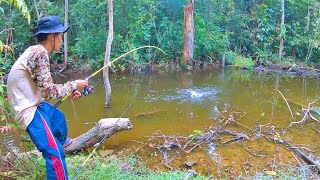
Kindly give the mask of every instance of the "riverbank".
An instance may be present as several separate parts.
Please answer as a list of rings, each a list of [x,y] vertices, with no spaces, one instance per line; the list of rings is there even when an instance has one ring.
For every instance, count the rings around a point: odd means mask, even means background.
[[[87,159],[88,155],[84,153],[70,156],[67,157],[67,162],[69,174],[69,179],[73,178],[78,179],[103,179],[122,180],[127,179],[144,180],[148,179],[157,180],[175,180],[179,179],[188,180],[190,179],[195,180],[222,179],[250,179],[254,180],[269,179],[287,180],[288,179],[292,180],[307,179],[320,179],[306,167],[288,165],[288,169],[277,169],[274,171],[259,172],[253,175],[246,174],[245,172],[239,172],[231,174],[227,172],[220,177],[215,177],[202,175],[191,169],[187,170],[152,170],[146,167],[144,163],[137,157],[133,155],[124,155],[120,152],[115,155],[106,155],[105,151],[100,151],[92,156],[91,158],[83,167],[79,168],[83,163]],[[16,159],[15,164],[11,164],[12,167],[4,167],[4,163],[0,167],[0,179],[23,179],[27,180],[36,179],[45,179],[45,161],[41,158],[30,157],[25,159],[18,158],[19,160]],[[3,160],[4,156],[0,158]]]
[[[195,61],[192,66],[188,66],[181,68],[177,62],[174,62],[162,64],[153,63],[155,64],[131,65],[130,67],[122,69],[116,69],[110,68],[110,73],[128,73],[132,74],[141,73],[147,74],[156,73],[164,71],[179,71],[183,70],[190,71],[195,71],[213,69],[223,68],[221,64],[219,63],[204,63],[200,61]],[[277,74],[285,74],[293,76],[309,76],[319,78],[320,76],[320,68],[317,66],[312,66],[304,64],[289,64],[285,65],[281,64],[273,64],[267,66],[259,65],[251,68],[243,67],[238,67],[231,65],[226,65],[224,68],[231,68],[248,70],[252,70],[258,73]],[[56,64],[51,66],[51,72],[55,75],[79,73],[79,71],[83,74],[88,74],[93,71],[91,67],[87,65],[74,63],[75,62],[70,62],[68,68],[64,68],[64,64]]]

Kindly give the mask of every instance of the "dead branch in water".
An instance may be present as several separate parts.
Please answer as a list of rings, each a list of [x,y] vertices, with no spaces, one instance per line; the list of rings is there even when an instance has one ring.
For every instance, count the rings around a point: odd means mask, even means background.
[[[206,130],[206,132],[203,132],[192,135],[186,137],[182,136],[172,135],[173,136],[166,135],[161,131],[159,130],[153,133],[148,139],[148,143],[149,147],[157,149],[161,153],[163,158],[162,163],[167,169],[172,169],[171,163],[180,153],[188,154],[196,149],[201,146],[210,142],[215,142],[220,140],[223,138],[217,138],[218,135],[223,134],[231,135],[234,138],[221,143],[225,145],[232,143],[238,142],[244,140],[249,140],[249,137],[245,134],[240,133],[230,130],[226,129],[222,129],[218,126],[214,126],[216,127],[211,127]],[[170,158],[168,154],[170,150],[175,150],[176,154]]]
[[[292,111],[288,102],[281,91],[276,89],[274,90],[278,92],[279,92],[282,97],[286,103],[290,111],[292,118],[293,120],[294,118],[294,116]]]
[[[309,104],[307,109],[304,109],[303,107],[303,111],[305,112],[304,116],[301,121],[295,122],[293,122],[288,126],[291,127],[296,124],[300,124],[304,122],[309,118],[317,122],[320,122],[320,121],[311,114],[312,109],[316,108],[313,106],[312,105],[318,100],[316,100],[310,103]]]
[[[140,113],[135,115],[136,118],[143,118],[147,116],[150,116],[155,114],[164,112],[164,110],[155,110],[150,112]]]

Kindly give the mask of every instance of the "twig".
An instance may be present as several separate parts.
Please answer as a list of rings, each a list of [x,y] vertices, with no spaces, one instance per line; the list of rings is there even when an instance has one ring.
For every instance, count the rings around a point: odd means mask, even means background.
[[[7,28],[9,29],[5,29],[1,31],[0,30],[0,34],[1,34],[6,31],[14,30],[16,28]]]
[[[298,163],[301,168],[302,168],[302,164],[301,163],[298,159],[293,152],[291,152],[295,159]]]
[[[309,115],[311,119],[315,121],[320,123],[320,120],[319,120],[316,118],[310,113]]]
[[[211,136],[213,136],[217,133],[213,132],[212,132],[209,137],[208,137],[204,140],[199,143],[198,143],[195,145],[190,149],[184,152],[189,153],[192,151],[192,150],[201,145],[205,143],[213,137]]]
[[[189,143],[193,141],[195,137],[194,136],[191,138],[192,139],[188,141],[184,146],[182,150],[185,151],[185,149],[188,145]]]
[[[290,111],[290,112],[293,120],[294,118],[294,116],[292,111],[288,102],[281,91],[276,89],[275,90],[280,93],[281,97],[282,96],[286,103]]]
[[[311,105],[317,101],[316,99],[316,101],[309,103],[308,108],[304,111],[306,111],[304,116],[301,121],[295,122],[293,122],[288,126],[291,127],[295,124],[300,124],[306,121],[306,120],[308,116],[311,117],[310,115],[311,113],[310,112],[314,107],[315,106],[310,107]]]

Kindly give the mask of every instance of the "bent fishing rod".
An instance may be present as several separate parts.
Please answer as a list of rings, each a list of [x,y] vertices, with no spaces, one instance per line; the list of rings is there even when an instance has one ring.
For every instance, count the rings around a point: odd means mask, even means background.
[[[95,143],[95,148],[93,150],[89,155],[85,161],[77,168],[74,174],[71,179],[73,180],[77,177],[79,173],[87,162],[96,151],[97,148],[104,142],[111,131],[112,130],[113,130],[122,117],[130,108],[136,100],[137,99],[137,95],[128,106],[125,110],[120,116],[113,126],[111,127],[110,128],[104,135],[102,139],[96,144]]]
[[[160,51],[164,54],[166,54],[161,48],[154,46],[141,46],[143,47],[136,48],[128,52],[123,54],[110,62],[109,61],[106,65],[99,69],[95,72],[86,78],[84,79],[89,81],[89,80],[100,72],[105,68],[109,66],[111,66],[111,64],[112,64],[116,61],[127,55],[140,49],[147,48],[154,48]],[[69,94],[57,102],[54,106],[54,107],[58,108],[62,103],[63,101],[69,97],[72,93]],[[91,92],[86,92],[89,93]]]

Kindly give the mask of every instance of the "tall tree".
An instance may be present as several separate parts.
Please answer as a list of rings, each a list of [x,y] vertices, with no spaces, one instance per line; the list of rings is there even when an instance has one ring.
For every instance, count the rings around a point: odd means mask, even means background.
[[[68,32],[64,33],[64,67],[67,68],[68,64],[68,42],[67,33]],[[68,26],[68,18],[69,20],[68,13],[68,7],[69,3],[68,0],[65,0],[65,14],[64,12],[65,16],[64,18],[65,24],[65,26]]]
[[[38,22],[40,18],[40,13],[38,7],[37,1],[35,0],[34,1],[34,5],[37,17]]]
[[[190,65],[192,60],[193,60],[194,44],[194,18],[193,14],[194,8],[194,0],[188,0],[187,4],[184,9],[184,36],[182,58],[184,64],[189,65]]]
[[[279,61],[280,63],[282,59],[282,55],[284,46],[284,38],[286,29],[285,26],[285,0],[281,0],[282,14],[281,18],[280,37],[279,52],[279,58],[278,56]]]
[[[108,36],[106,44],[106,49],[105,53],[104,66],[108,65],[110,63],[111,49],[113,38],[113,0],[109,0],[108,2],[109,20],[108,18],[109,23]],[[105,107],[108,108],[111,106],[111,88],[109,78],[109,66],[105,68],[104,67],[103,73],[104,87],[105,85],[106,100]]]

